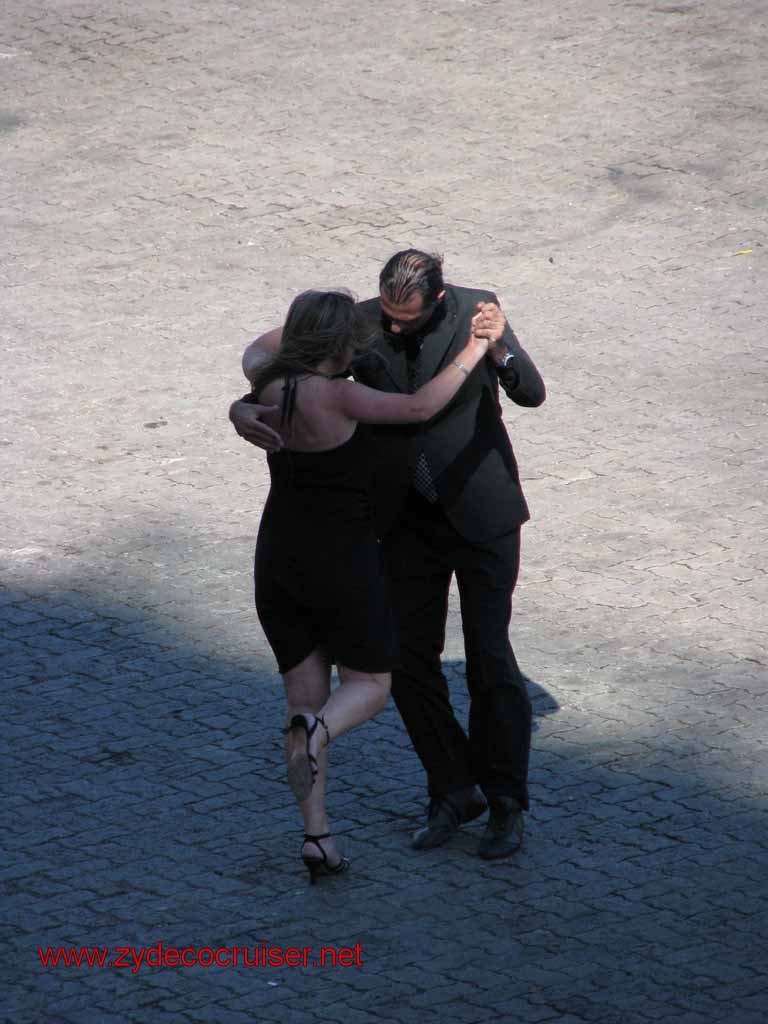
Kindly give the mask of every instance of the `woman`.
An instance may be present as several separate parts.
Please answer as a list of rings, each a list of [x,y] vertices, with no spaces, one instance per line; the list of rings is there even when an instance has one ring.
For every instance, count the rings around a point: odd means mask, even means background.
[[[263,419],[283,436],[283,448],[268,455],[271,487],[260,525],[255,556],[255,595],[258,615],[283,677],[288,704],[285,750],[289,783],[298,801],[306,830],[301,855],[312,879],[345,872],[350,862],[339,854],[329,832],[325,806],[326,746],[349,729],[373,717],[386,704],[391,682],[390,672],[397,659],[397,643],[371,507],[371,459],[364,425],[414,423],[430,419],[454,396],[469,373],[486,354],[489,341],[473,332],[459,357],[414,394],[385,394],[344,378],[352,359],[366,344],[365,327],[352,297],[341,292],[307,292],[293,301],[283,329],[280,349],[255,375],[251,400],[273,408]],[[330,692],[330,665],[336,663],[340,685]]]

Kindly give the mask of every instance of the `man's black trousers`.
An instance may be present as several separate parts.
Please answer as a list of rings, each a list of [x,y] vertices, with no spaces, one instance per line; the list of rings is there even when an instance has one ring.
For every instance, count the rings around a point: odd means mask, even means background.
[[[392,597],[400,634],[401,667],[393,672],[393,697],[427,775],[430,797],[439,797],[479,782],[486,796],[503,795],[516,798],[524,808],[528,807],[527,777],[531,734],[531,704],[524,681],[508,638],[512,593],[517,579],[520,554],[520,528],[484,544],[471,543],[457,533],[438,504],[431,505],[412,490],[402,519],[385,541],[386,561],[391,579]],[[465,733],[454,714],[440,660],[444,645],[450,581],[454,572],[458,583],[465,646],[467,683],[470,697],[469,736]]]

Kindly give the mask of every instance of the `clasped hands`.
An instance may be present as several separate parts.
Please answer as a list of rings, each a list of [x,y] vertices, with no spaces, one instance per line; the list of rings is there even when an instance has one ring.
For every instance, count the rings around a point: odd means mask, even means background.
[[[499,306],[491,302],[481,302],[477,304],[478,313],[473,317],[473,333],[478,336],[487,338],[489,344],[488,355],[496,361],[500,360],[507,350],[506,346],[503,341],[503,337],[506,324],[506,319]]]

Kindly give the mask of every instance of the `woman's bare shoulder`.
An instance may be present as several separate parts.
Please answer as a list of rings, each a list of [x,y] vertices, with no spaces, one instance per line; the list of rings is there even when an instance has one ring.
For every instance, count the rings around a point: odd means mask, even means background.
[[[269,382],[259,393],[259,397],[260,404],[269,405],[277,404],[281,401],[285,382],[283,378],[278,378]]]

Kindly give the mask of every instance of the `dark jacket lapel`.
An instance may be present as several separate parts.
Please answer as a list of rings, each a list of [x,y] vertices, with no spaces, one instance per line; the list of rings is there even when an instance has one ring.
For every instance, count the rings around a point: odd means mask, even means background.
[[[421,378],[423,382],[427,382],[447,364],[455,353],[457,327],[459,320],[456,299],[450,286],[447,286],[444,300],[445,306],[445,316],[435,330],[429,333],[425,338],[421,353]]]

